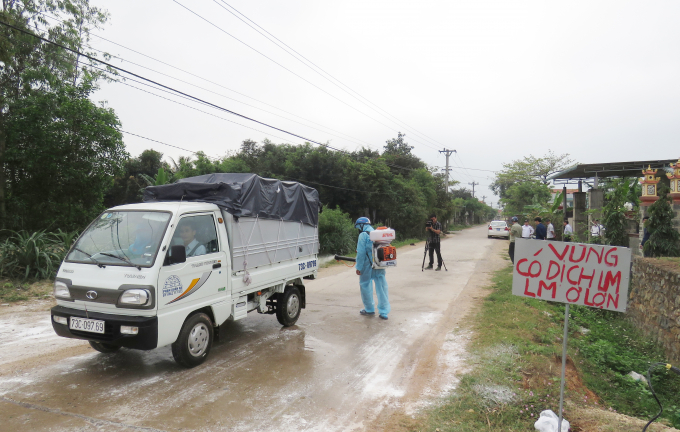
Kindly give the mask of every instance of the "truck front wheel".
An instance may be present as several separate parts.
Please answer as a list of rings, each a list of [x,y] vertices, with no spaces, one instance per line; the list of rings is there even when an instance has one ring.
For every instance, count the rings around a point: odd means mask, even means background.
[[[282,325],[287,327],[295,324],[299,317],[301,309],[301,295],[299,289],[294,286],[287,289],[280,296],[277,302],[276,314],[278,322]]]
[[[190,368],[197,366],[203,363],[207,357],[212,345],[213,337],[213,329],[211,320],[205,313],[197,313],[189,317],[185,322],[176,341],[172,345],[172,353],[176,362],[181,365]]]

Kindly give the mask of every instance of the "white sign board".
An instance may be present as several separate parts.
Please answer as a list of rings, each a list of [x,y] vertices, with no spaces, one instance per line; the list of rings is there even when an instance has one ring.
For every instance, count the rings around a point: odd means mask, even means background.
[[[516,239],[512,293],[515,295],[564,303],[575,304],[622,312],[625,312],[628,296],[631,250],[623,247],[539,240]]]

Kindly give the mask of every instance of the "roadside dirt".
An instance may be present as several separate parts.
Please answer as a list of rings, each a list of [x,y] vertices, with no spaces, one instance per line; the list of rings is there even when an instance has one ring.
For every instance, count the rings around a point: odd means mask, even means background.
[[[422,342],[412,380],[400,406],[392,406],[383,410],[373,423],[370,429],[375,430],[393,431],[411,423],[410,421],[421,409],[426,408],[454,389],[460,377],[467,369],[465,348],[471,337],[469,333],[459,330],[462,323],[478,310],[482,300],[489,292],[488,287],[494,272],[506,265],[507,261],[502,258],[502,254],[507,248],[507,241],[499,240],[489,240],[492,244],[491,250],[485,259],[477,262],[473,274],[456,300],[449,305],[442,320],[437,324]]]

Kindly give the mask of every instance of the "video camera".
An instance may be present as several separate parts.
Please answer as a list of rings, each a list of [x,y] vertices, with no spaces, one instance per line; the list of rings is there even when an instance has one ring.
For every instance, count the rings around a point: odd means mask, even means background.
[[[428,220],[426,223],[426,228],[431,227],[432,227],[433,223],[432,220]]]

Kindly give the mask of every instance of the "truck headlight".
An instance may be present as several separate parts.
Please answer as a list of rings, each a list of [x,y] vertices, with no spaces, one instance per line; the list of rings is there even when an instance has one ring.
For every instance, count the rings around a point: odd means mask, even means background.
[[[55,298],[59,299],[68,300],[72,300],[69,289],[67,284],[61,281],[57,280],[54,284],[54,294]]]
[[[142,289],[131,289],[123,292],[119,299],[119,305],[128,305],[143,306],[147,304],[149,300],[150,296],[149,291]]]

